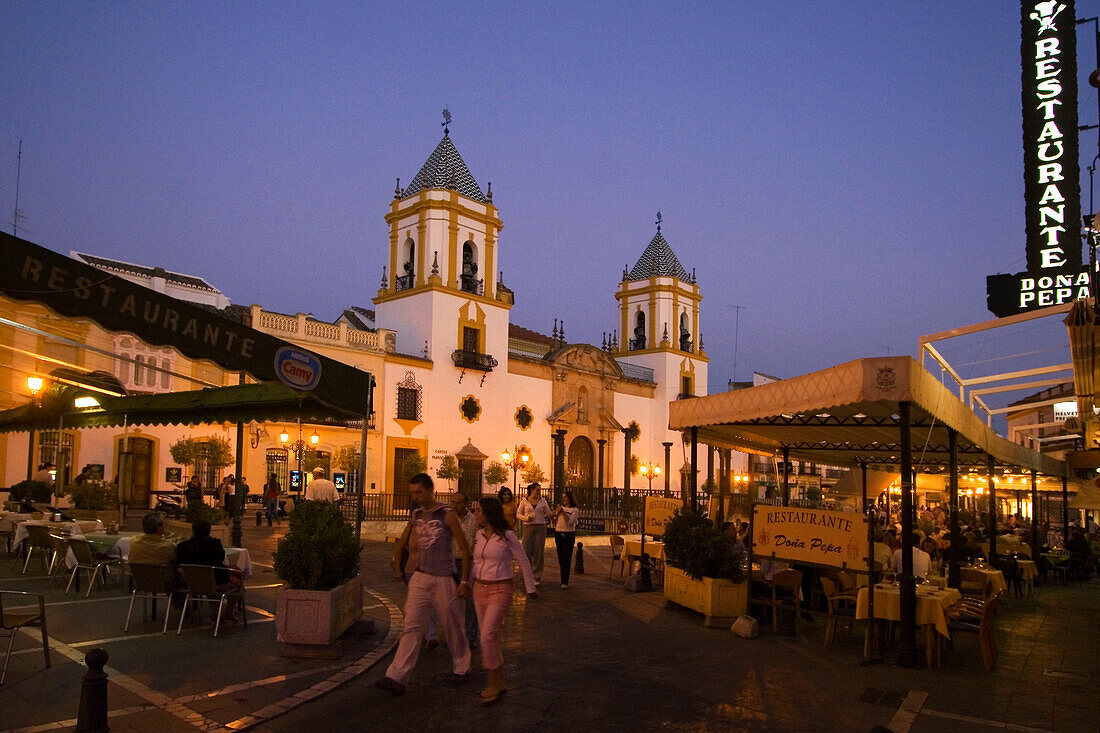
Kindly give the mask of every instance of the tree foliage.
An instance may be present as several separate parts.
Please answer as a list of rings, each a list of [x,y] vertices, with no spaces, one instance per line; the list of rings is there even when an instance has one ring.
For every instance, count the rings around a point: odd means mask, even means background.
[[[507,483],[509,476],[509,471],[504,465],[497,461],[491,461],[488,466],[484,471],[484,477],[487,485],[492,486],[502,485]]]
[[[426,472],[427,464],[425,458],[418,452],[407,454],[402,465],[405,477],[410,478],[417,474]]]
[[[199,438],[186,437],[176,441],[169,448],[173,461],[180,465],[199,468],[199,463],[204,460],[216,470],[222,469],[234,462],[235,458],[233,451],[228,441],[219,437]]]
[[[443,479],[448,481],[448,488],[452,487],[450,481],[460,478],[461,474],[461,469],[454,455],[449,454],[444,456],[439,467],[436,472],[437,478]]]
[[[348,445],[338,448],[333,458],[333,463],[338,470],[346,472],[352,472],[358,470],[360,466],[360,454],[357,445]]]
[[[548,480],[546,475],[541,468],[538,463],[532,462],[522,473],[523,481],[528,484],[533,483],[540,483],[545,482]]]

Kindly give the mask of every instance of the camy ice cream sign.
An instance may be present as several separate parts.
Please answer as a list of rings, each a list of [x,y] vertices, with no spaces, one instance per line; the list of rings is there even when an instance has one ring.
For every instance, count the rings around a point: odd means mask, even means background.
[[[300,391],[309,391],[315,388],[321,380],[321,364],[318,358],[310,353],[289,347],[283,347],[278,350],[275,357],[275,368],[277,376],[283,384],[292,389]]]

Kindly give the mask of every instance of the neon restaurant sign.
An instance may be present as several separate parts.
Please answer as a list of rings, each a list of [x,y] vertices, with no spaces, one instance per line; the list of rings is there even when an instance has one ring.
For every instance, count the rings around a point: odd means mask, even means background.
[[[987,277],[987,306],[994,315],[1002,317],[1076,300],[1090,295],[1088,265],[1082,266],[1077,97],[1076,22],[1073,0],[1061,2],[1027,0],[1021,3],[1023,141],[1025,165],[1025,208],[1027,272],[1012,274],[1000,274]]]

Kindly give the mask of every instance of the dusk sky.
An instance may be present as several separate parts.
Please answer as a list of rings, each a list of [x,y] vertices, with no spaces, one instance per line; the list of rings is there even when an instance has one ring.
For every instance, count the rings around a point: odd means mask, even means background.
[[[555,318],[564,319],[568,341],[596,343],[618,323],[614,293],[625,265],[633,265],[654,234],[657,209],[664,215],[663,232],[685,267],[698,273],[712,393],[734,376],[735,305],[741,309],[736,377],[745,380],[754,369],[786,378],[855,358],[916,352],[918,336],[992,318],[985,307],[985,275],[1024,270],[1023,159],[1021,144],[1019,10],[1015,3],[790,2],[473,4],[53,2],[5,0],[0,8],[0,223],[11,232],[18,142],[23,140],[20,236],[58,252],[76,250],[205,277],[237,303],[332,320],[348,305],[372,307],[389,245],[385,216],[398,177],[409,183],[441,137],[441,109],[452,111],[451,137],[480,185],[491,184],[503,224],[499,254],[505,283],[517,293],[511,321],[549,335]],[[1066,342],[1060,323],[1024,336],[1039,347]],[[1081,124],[1096,123],[1096,96],[1086,83],[1081,92]],[[1079,58],[1094,58],[1091,26],[1081,27]],[[1082,136],[1082,170],[1097,151],[1094,130]],[[1077,17],[1097,16],[1100,2],[1078,2]],[[993,342],[982,342],[957,358],[978,359]],[[1082,209],[1090,210],[1085,175]]]

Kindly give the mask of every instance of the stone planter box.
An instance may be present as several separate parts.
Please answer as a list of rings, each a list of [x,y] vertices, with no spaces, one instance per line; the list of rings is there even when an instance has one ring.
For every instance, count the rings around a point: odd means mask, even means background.
[[[695,580],[678,568],[666,566],[664,581],[664,594],[667,602],[686,607],[703,614],[705,626],[729,626],[735,618],[748,612],[749,583],[745,582],[737,583],[728,580],[704,577],[700,580]]]
[[[192,535],[192,528],[189,522],[174,520],[166,520],[165,525],[167,529],[171,534],[187,538]],[[222,542],[223,547],[230,547],[231,525],[227,524],[215,524],[211,526],[210,537],[218,539]]]
[[[360,574],[346,583],[328,591],[315,591],[284,588],[277,595],[275,622],[278,640],[286,643],[288,647],[311,646],[320,648],[330,645],[362,617],[362,595],[364,580]]]

